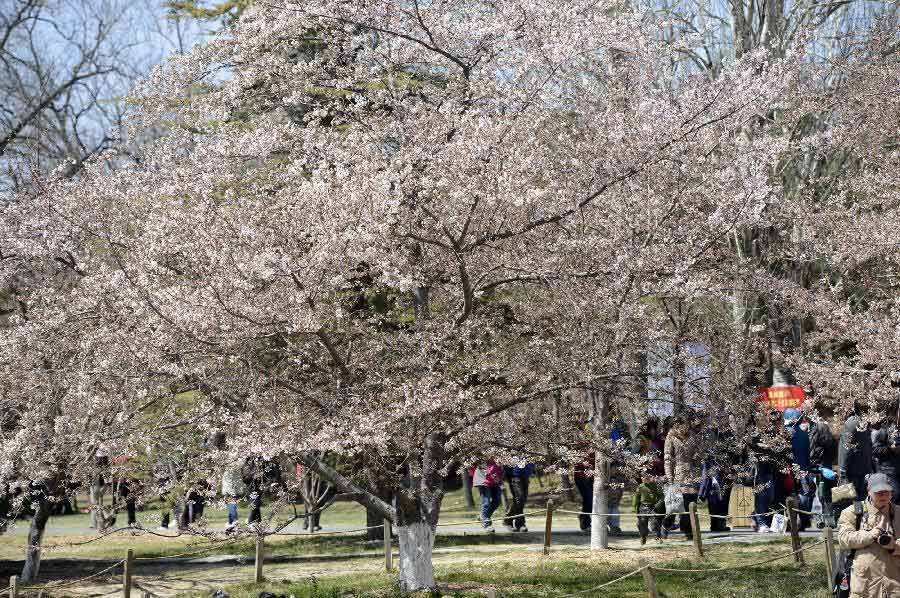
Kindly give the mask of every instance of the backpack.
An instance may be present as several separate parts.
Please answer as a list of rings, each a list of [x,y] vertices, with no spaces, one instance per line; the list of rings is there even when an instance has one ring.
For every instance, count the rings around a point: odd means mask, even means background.
[[[856,549],[848,551],[841,550],[838,560],[838,564],[835,569],[833,583],[833,592],[834,598],[849,598],[850,594],[850,581],[853,562],[855,558]],[[861,511],[856,514],[855,530],[859,532],[863,516],[863,512]]]

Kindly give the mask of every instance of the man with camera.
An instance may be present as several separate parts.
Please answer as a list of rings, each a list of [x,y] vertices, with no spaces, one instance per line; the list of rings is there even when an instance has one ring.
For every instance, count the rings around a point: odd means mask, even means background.
[[[838,525],[838,536],[840,547],[849,553],[848,560],[852,560],[849,571],[839,572],[844,578],[838,582],[841,587],[849,586],[849,598],[877,598],[900,597],[900,547],[895,542],[896,531],[900,531],[900,508],[895,508],[892,503],[892,485],[885,474],[870,474],[867,479],[868,493],[866,500],[848,507],[841,513]]]

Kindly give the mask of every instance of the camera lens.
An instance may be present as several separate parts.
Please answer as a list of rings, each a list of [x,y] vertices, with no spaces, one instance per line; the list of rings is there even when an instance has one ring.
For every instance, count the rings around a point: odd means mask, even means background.
[[[893,537],[888,534],[881,534],[878,539],[878,543],[882,546],[888,546],[891,542]]]

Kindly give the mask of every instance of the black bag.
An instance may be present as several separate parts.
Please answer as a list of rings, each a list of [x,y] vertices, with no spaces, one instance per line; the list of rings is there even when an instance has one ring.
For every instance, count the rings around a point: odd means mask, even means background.
[[[856,550],[847,551],[841,550],[835,570],[833,582],[833,594],[835,598],[849,598],[850,594],[850,582],[853,562],[855,558]],[[855,526],[856,532],[860,530],[863,514],[864,513],[860,512],[856,514],[856,522]]]

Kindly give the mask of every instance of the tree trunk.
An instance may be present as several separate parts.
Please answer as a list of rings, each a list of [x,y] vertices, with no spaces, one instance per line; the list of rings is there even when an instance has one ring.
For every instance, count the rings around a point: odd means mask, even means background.
[[[462,464],[461,469],[461,474],[464,492],[465,500],[467,508],[472,509],[475,507],[472,485],[472,480],[469,475],[466,467]]]
[[[601,451],[597,451],[595,459],[595,477],[594,481],[591,523],[591,550],[608,549],[608,531],[607,524],[609,477],[609,465],[608,458]]]
[[[404,592],[433,589],[435,584],[432,554],[435,536],[434,529],[427,521],[419,520],[401,525],[397,531],[399,539],[400,563],[400,589]]]
[[[98,530],[102,530],[102,525],[103,518],[99,511],[102,507],[102,496],[100,487],[98,482],[96,480],[91,483],[89,490],[90,514],[90,527]]]
[[[401,492],[398,497],[397,521],[400,553],[400,588],[402,592],[408,592],[435,589],[435,585],[432,555],[436,526],[439,514],[443,490],[443,477],[441,473],[444,455],[443,436],[438,433],[432,433],[425,437],[425,446],[421,456],[421,462],[417,464],[418,459],[411,460],[410,483],[409,491]]]
[[[37,578],[39,573],[41,554],[41,545],[46,525],[51,513],[52,505],[47,495],[56,484],[48,482],[36,503],[35,512],[30,525],[26,550],[26,559],[20,579],[21,583],[33,583]]]
[[[605,385],[600,391],[592,390],[594,418],[593,425],[596,445],[595,470],[591,523],[591,550],[608,549],[608,533],[607,524],[609,476],[609,457],[604,453],[609,435],[608,425],[609,417],[609,394]]]

